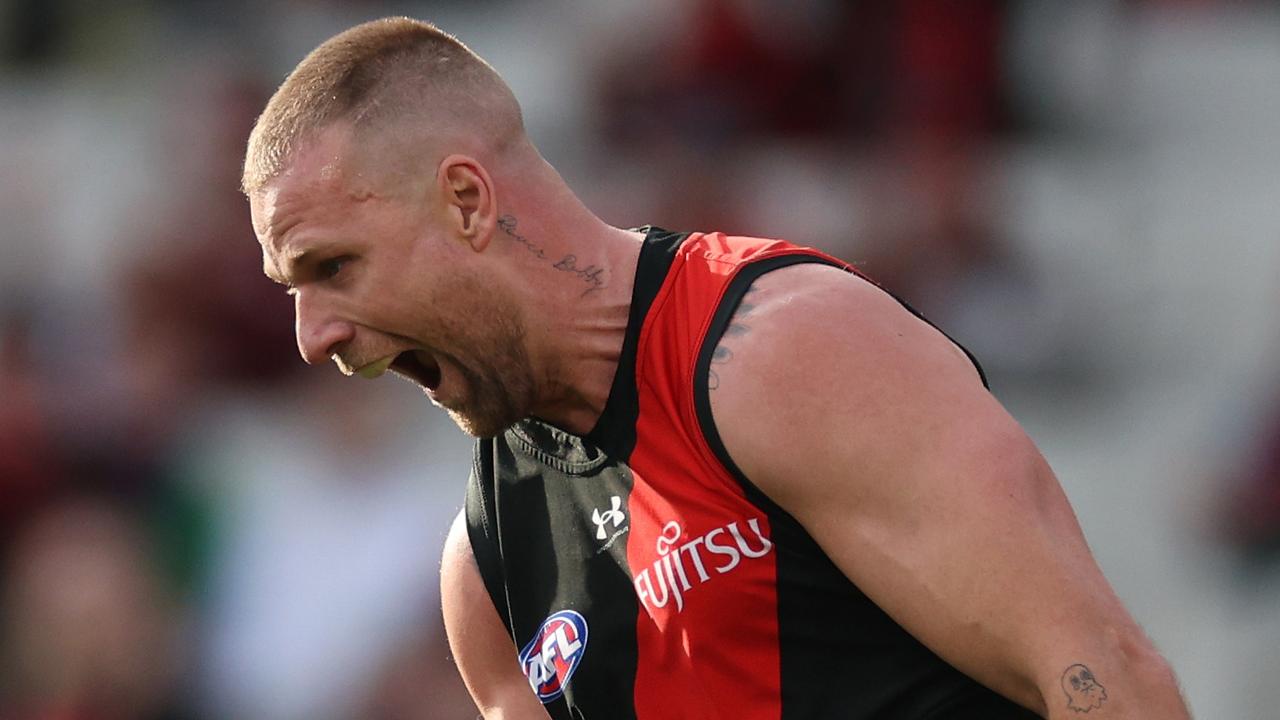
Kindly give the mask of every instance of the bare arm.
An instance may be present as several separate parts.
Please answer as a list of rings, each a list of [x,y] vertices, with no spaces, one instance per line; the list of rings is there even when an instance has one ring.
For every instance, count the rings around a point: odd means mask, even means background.
[[[442,609],[450,647],[467,689],[486,720],[548,720],[548,714],[533,693],[516,660],[515,647],[489,597],[473,557],[463,515],[459,513],[446,540],[441,573]]]
[[[1170,669],[1121,604],[1096,565],[1058,481],[1030,440],[982,385],[963,352],[873,286],[830,267],[803,265],[768,273],[753,285],[750,314],[738,316],[716,352],[711,408],[727,450],[747,476],[804,525],[842,571],[897,622],[955,667],[1010,699],[1051,719],[1088,715],[1089,719],[1188,718]]]

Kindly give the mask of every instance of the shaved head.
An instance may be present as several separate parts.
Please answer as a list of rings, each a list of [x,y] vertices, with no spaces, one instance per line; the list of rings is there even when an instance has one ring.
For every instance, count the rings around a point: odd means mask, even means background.
[[[243,192],[252,196],[285,171],[298,147],[326,128],[343,122],[352,130],[352,152],[378,151],[378,157],[417,165],[433,156],[438,159],[452,150],[494,156],[525,137],[520,108],[511,90],[491,66],[454,37],[427,23],[406,18],[387,18],[358,25],[324,42],[304,58],[277,90],[256,123],[249,140],[242,181]],[[394,163],[384,169],[397,170]]]

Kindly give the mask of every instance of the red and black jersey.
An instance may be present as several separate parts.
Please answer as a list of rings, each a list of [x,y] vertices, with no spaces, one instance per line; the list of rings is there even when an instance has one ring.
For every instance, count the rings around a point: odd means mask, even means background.
[[[513,640],[518,662],[553,719],[602,720],[857,718],[1025,718],[1034,716],[958,672],[907,633],[847,579],[800,524],[743,476],[724,449],[712,420],[708,388],[713,351],[750,284],[765,272],[796,263],[821,262],[856,271],[826,254],[778,241],[710,234],[679,234],[650,228],[640,254],[629,322],[611,395],[595,429],[581,438],[531,418],[478,445],[465,507],[469,539],[484,583]]]

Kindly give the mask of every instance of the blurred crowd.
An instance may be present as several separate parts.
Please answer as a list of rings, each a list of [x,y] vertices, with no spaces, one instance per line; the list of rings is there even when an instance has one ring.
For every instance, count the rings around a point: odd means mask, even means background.
[[[1199,601],[1161,606],[1142,587],[1179,588],[1183,571],[1226,587],[1271,583],[1280,548],[1280,376],[1268,361],[1277,339],[1267,321],[1280,243],[1280,16],[1270,4],[1240,0],[883,0],[612,0],[273,2],[7,0],[0,16],[0,720],[474,718],[440,628],[436,580],[440,543],[462,500],[470,443],[406,384],[348,379],[297,359],[289,298],[264,278],[238,179],[247,130],[277,82],[308,49],[354,22],[394,13],[436,21],[492,61],[521,97],[533,138],[594,210],[613,223],[785,237],[850,259],[972,348],[1058,468],[1105,569],[1135,578],[1117,586],[1180,670],[1194,706],[1261,685],[1213,673],[1232,648],[1195,664],[1200,644],[1180,635]],[[1223,717],[1262,717],[1263,701],[1239,700]],[[1280,624],[1255,615],[1262,637],[1280,637]],[[1209,569],[1185,569],[1198,552]]]

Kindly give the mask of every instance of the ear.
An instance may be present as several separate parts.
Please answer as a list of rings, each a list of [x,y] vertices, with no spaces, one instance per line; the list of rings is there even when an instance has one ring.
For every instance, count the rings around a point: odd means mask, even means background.
[[[491,177],[479,162],[468,156],[455,154],[442,159],[438,172],[438,189],[441,194],[447,217],[456,236],[469,244],[477,252],[482,252],[488,245],[496,227],[497,209]]]

